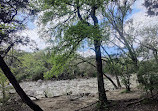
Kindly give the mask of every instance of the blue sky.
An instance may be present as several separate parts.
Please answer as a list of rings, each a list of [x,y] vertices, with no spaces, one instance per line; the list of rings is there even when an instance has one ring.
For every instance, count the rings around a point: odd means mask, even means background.
[[[34,22],[30,21],[27,22],[27,26],[31,31],[31,29],[35,29],[36,28],[36,24],[35,26]]]
[[[145,8],[142,6],[142,2],[145,0],[137,0],[133,6],[133,10],[131,14],[129,15],[127,19],[133,18],[135,27],[138,28],[138,27],[140,28],[144,26],[143,24],[147,24],[148,25],[153,23],[154,21],[154,24],[158,24],[156,21],[158,20],[158,18],[157,17],[153,18],[151,18],[147,17],[145,12],[146,12]],[[40,39],[38,33],[38,28],[35,24],[34,22],[30,21],[28,21],[27,24],[28,29],[23,32],[28,34],[27,35],[32,39],[35,40],[38,45],[39,49],[43,49],[47,46],[44,41],[45,40]],[[90,49],[93,47],[88,47],[86,43],[85,44],[85,48],[81,48],[78,52],[80,54],[84,56],[87,56],[94,55],[94,51]],[[108,52],[108,53],[113,54],[111,53],[116,53],[116,47],[105,47]],[[30,51],[31,50],[27,47],[22,47],[22,46],[20,47],[24,50]]]

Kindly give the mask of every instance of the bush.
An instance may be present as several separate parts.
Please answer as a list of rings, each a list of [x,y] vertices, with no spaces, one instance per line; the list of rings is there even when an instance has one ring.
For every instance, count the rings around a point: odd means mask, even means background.
[[[8,86],[9,82],[8,80],[2,72],[0,69],[0,90],[2,94],[2,98],[0,98],[0,103],[4,104],[2,105],[6,104],[6,103],[9,99],[8,93],[9,95],[8,91],[11,87],[9,85]]]
[[[139,83],[143,86],[144,90],[148,93],[149,91],[152,95],[154,90],[155,91],[157,92],[158,90],[158,65],[155,63],[151,61],[147,61],[142,64],[141,65],[138,72],[138,77]]]

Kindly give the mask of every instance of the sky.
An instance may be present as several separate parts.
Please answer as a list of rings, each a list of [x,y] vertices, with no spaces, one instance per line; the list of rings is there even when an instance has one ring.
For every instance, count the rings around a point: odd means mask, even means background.
[[[146,12],[146,8],[142,5],[144,0],[137,0],[133,6],[132,7],[133,10],[131,14],[129,15],[127,19],[131,19],[132,17],[133,21],[133,25],[135,26],[135,29],[138,29],[146,27],[153,27],[154,25],[158,25],[158,16],[151,17],[147,16]],[[37,27],[35,22],[29,21],[28,21],[27,25],[27,29],[21,32],[23,33],[20,34],[25,35],[26,35],[30,37],[30,39],[34,40],[36,43],[38,48],[40,49],[44,49],[48,46],[43,39],[40,38],[38,34],[38,27]],[[76,52],[78,53],[85,57],[87,57],[95,54],[94,50],[91,49],[94,47],[88,47],[87,43],[86,42],[84,48],[82,48]],[[112,54],[112,53],[116,52],[116,47],[110,48],[112,47],[105,47],[105,48],[108,52],[108,53]],[[25,46],[20,46],[19,45],[20,49],[27,51],[33,51],[29,48],[31,47]]]

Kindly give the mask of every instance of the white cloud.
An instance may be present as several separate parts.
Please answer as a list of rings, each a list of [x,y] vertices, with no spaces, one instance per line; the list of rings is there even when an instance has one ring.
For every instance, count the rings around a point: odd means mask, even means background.
[[[90,49],[83,51],[77,51],[78,54],[84,57],[94,56],[95,54],[94,50]]]
[[[146,9],[144,5],[143,7],[143,4],[144,0],[137,0],[133,6],[132,8],[135,10],[140,10],[138,12],[134,13],[131,17],[133,20],[133,24],[134,22],[133,26],[134,25],[136,29],[141,29],[145,27],[153,27],[154,25],[158,25],[158,16],[148,16],[146,12],[148,11]]]
[[[132,7],[132,9],[135,9],[140,10],[145,12],[146,10],[147,9],[143,6],[144,0],[136,0],[136,1]]]
[[[133,22],[134,24],[132,25],[134,25],[136,29],[143,29],[145,27],[152,27],[156,25],[158,25],[158,16],[152,16],[154,17],[147,16],[145,12],[139,12],[137,13],[132,16]]]
[[[33,29],[34,30],[28,29],[24,30],[18,34],[20,34],[20,35],[24,36],[28,36],[30,39],[31,40],[35,41],[36,45],[37,43],[37,48],[39,49],[43,49],[47,47],[48,46],[44,40],[39,37],[37,28]],[[33,51],[31,47],[29,45],[27,46],[18,45],[17,48],[27,51]]]
[[[136,31],[139,32],[146,28],[152,28],[156,26],[158,26],[158,16],[148,16],[146,12],[148,11],[146,9],[143,5],[144,0],[137,0],[133,7],[135,10],[139,10],[138,12],[133,14],[131,17],[132,20],[133,18],[133,25],[135,29],[134,33],[133,31],[132,34],[133,36]],[[137,39],[140,39],[138,40],[143,41],[144,37],[143,36],[139,36],[138,34]],[[135,48],[137,46],[139,45],[136,43],[134,43]]]

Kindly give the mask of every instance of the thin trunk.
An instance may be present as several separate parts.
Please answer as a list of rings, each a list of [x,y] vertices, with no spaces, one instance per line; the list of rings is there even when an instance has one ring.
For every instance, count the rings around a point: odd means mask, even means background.
[[[115,89],[118,89],[117,85],[115,84],[113,80],[104,73],[103,75],[111,82]],[[78,59],[80,59],[84,62],[86,62],[91,65],[95,68],[96,68],[96,66],[90,62],[81,58]]]
[[[13,74],[10,70],[10,69],[5,62],[1,56],[0,57],[0,67],[4,73],[5,75],[8,79],[15,89],[16,91],[19,95],[23,101],[24,102],[33,110],[36,111],[44,111],[42,109],[29,98],[20,86]]]
[[[8,45],[8,47],[4,52],[2,55],[4,55],[2,57],[4,58],[8,53],[10,50],[14,45],[14,43],[11,43],[9,47]]]
[[[103,109],[108,103],[107,97],[105,92],[104,83],[103,76],[102,65],[101,52],[101,48],[100,50],[101,46],[101,42],[100,38],[102,37],[96,37],[98,38],[94,38],[94,44],[95,50],[96,60],[97,72],[98,72],[97,76],[98,86],[99,100],[100,104],[99,109]],[[93,19],[94,25],[95,26],[97,27],[95,28],[99,28],[98,25],[98,20],[95,13],[97,8],[98,7],[93,6],[90,15],[91,13],[91,18]]]
[[[3,100],[3,104],[5,104],[6,97],[5,88],[5,84],[3,79],[2,82],[2,88]]]
[[[97,74],[98,88],[99,97],[100,107],[101,108],[108,102],[107,99],[104,86],[103,74],[102,69],[102,63],[101,54],[100,45],[100,41],[95,40],[94,43],[95,48],[96,60],[97,70],[98,74]]]
[[[128,76],[127,74],[127,80],[126,89],[129,93],[131,91],[130,84],[130,76],[127,72]],[[127,69],[128,71],[128,66]]]
[[[117,86],[112,79],[105,74],[103,74],[113,85],[115,89],[119,89],[118,88]]]
[[[131,91],[130,86],[128,84],[126,87],[126,91],[129,92]]]
[[[126,91],[127,90],[129,93],[131,91],[130,84],[130,75],[127,79]]]
[[[158,60],[157,51],[156,49],[154,52],[153,50],[153,54],[157,64],[158,64]]]
[[[122,87],[119,79],[117,74],[115,75],[118,87],[121,88]]]
[[[138,60],[136,56],[136,54],[132,46],[131,47],[127,40],[124,36],[124,34],[117,28],[115,28],[119,34],[121,38],[124,42],[124,43],[128,50],[132,60],[137,68],[138,66]]]

